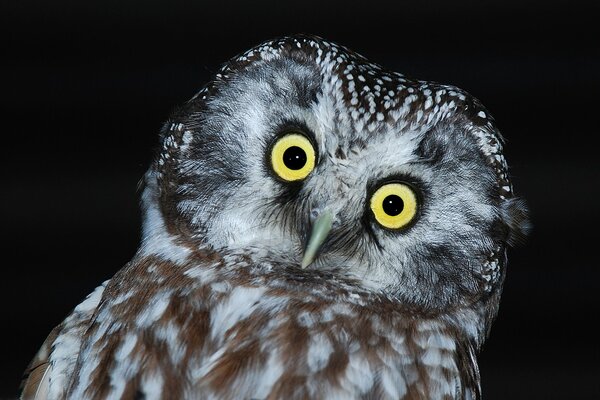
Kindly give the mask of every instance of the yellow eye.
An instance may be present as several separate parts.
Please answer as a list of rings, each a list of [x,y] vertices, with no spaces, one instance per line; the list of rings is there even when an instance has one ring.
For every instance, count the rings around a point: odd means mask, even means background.
[[[278,139],[271,149],[271,165],[273,170],[277,176],[286,181],[297,181],[306,178],[310,172],[314,169],[315,163],[315,151],[310,141],[303,135],[296,133],[290,133]]]
[[[406,184],[400,183],[390,183],[382,186],[371,196],[370,207],[378,223],[384,227],[390,229],[399,229],[406,226],[412,221],[416,214],[417,210],[417,198],[412,188]]]

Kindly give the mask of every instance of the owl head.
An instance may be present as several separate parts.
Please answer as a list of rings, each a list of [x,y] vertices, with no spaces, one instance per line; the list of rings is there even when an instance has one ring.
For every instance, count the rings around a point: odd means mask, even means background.
[[[503,140],[487,110],[476,99],[457,87],[411,79],[386,69],[341,46],[313,36],[293,36],[264,43],[229,61],[200,92],[175,112],[162,130],[160,151],[146,176],[144,242],[142,247],[175,259],[179,252],[206,248],[223,257],[242,254],[255,264],[304,274],[327,272],[330,276],[350,279],[365,290],[384,294],[403,307],[433,314],[458,307],[478,307],[486,316],[485,330],[496,311],[505,271],[507,246],[518,240],[528,227],[525,205],[514,196],[503,154]]]

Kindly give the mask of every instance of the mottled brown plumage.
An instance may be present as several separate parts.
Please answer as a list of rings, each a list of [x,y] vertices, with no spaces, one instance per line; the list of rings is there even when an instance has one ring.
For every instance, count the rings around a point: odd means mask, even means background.
[[[526,209],[514,196],[502,150],[502,140],[490,116],[477,100],[458,88],[410,79],[387,70],[340,46],[315,37],[293,36],[265,43],[231,60],[211,82],[171,117],[162,132],[160,152],[145,178],[143,240],[133,260],[95,291],[48,337],[24,381],[23,398],[214,399],[372,399],[479,398],[481,394],[476,357],[497,312],[504,277],[507,245],[526,230]],[[274,159],[275,148],[285,140],[296,145],[284,148],[282,161]],[[375,193],[383,193],[383,204],[377,203]]]
[[[285,370],[265,398],[311,398],[330,387],[343,393],[351,356],[361,357],[358,374],[361,366],[374,370],[385,370],[386,360],[398,357],[400,345],[408,362],[402,366],[414,375],[414,379],[406,388],[406,398],[425,398],[439,380],[451,382],[460,371],[462,386],[477,385],[478,371],[473,362],[474,347],[468,340],[454,341],[457,333],[450,316],[427,315],[417,310],[404,310],[388,298],[363,291],[353,281],[339,281],[339,286],[332,284],[327,275],[312,271],[300,271],[294,266],[274,271],[250,266],[243,261],[232,268],[219,259],[201,252],[192,256],[187,264],[180,265],[155,257],[136,259],[118,273],[106,287],[93,319],[89,321],[89,327],[82,335],[83,348],[71,378],[74,383],[80,380],[79,373],[95,348],[102,350],[85,388],[72,387],[68,389],[87,398],[105,398],[111,396],[110,372],[120,363],[130,364],[143,359],[144,368],[131,373],[120,398],[134,398],[144,377],[160,374],[164,380],[159,398],[184,398],[187,380],[187,391],[218,393],[225,391],[254,370],[264,369],[270,355],[268,349],[261,349],[261,342],[270,341],[276,343]],[[262,310],[258,307],[249,315],[224,331],[222,337],[211,338],[211,311],[230,300],[233,291],[240,288],[250,290],[264,290],[260,297],[282,305],[273,316],[271,308]],[[310,336],[321,335],[330,342],[333,349],[329,357],[314,374],[307,362]],[[224,345],[227,349],[200,382],[195,384],[187,377],[189,365],[220,350]],[[170,292],[168,303],[150,325],[141,328],[135,322],[163,292]],[[416,361],[433,348],[447,364],[430,367]],[[366,398],[386,398],[386,390],[379,381],[362,394]],[[216,263],[211,278],[200,282],[189,275],[196,275],[197,269]],[[125,357],[116,356],[133,330],[138,338]],[[437,335],[453,339],[452,348],[437,346],[427,340]],[[177,335],[166,337],[156,333],[168,328],[169,324],[177,325]],[[176,361],[172,359],[173,346],[179,347],[181,354]],[[109,299],[117,299],[121,296],[129,297],[129,301],[113,304]],[[227,395],[236,398],[236,392],[244,398],[243,391],[236,391]],[[230,287],[222,291],[210,287],[215,286]],[[57,337],[54,331],[47,341],[51,342]],[[110,327],[102,327],[109,315]],[[297,317],[304,313],[307,317],[300,322]],[[403,340],[389,338],[396,335]],[[267,329],[276,320],[277,325]]]

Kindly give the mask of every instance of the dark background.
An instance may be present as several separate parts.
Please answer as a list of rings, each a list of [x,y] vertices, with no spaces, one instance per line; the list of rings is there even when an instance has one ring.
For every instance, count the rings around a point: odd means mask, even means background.
[[[2,255],[0,286],[0,398],[15,396],[21,372],[51,329],[93,288],[112,275],[134,255],[139,238],[138,183],[153,155],[159,129],[173,107],[194,95],[223,61],[264,40],[290,33],[313,33],[348,46],[376,62],[414,77],[457,85],[479,98],[491,110],[508,141],[506,151],[517,193],[528,199],[535,228],[526,246],[512,250],[500,315],[480,359],[485,399],[600,398],[599,315],[598,215],[599,175],[596,146],[600,100],[599,13],[595,2],[553,1],[501,1],[393,2],[309,1],[289,3],[273,1],[169,3],[106,1],[13,1],[0,7],[2,62],[0,66],[1,153]]]

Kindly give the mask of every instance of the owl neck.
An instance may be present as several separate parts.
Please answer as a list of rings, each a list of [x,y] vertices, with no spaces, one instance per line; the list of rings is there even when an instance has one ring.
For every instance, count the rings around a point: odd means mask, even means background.
[[[142,257],[153,255],[178,264],[183,264],[194,250],[191,246],[181,239],[179,235],[174,234],[166,223],[159,201],[159,190],[155,171],[151,169],[146,173],[144,180],[144,188],[141,199],[142,213],[142,235],[140,247],[137,255]]]

